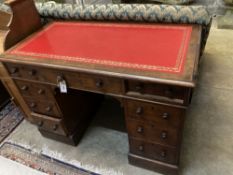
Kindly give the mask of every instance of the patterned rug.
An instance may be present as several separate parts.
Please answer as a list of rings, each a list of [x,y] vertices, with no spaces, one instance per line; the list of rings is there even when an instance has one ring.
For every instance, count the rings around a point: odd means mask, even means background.
[[[2,156],[11,160],[15,161],[19,163],[50,175],[99,175],[97,174],[69,164],[64,163],[60,161],[39,153],[34,152],[21,146],[6,142],[0,148],[0,156]]]
[[[23,119],[23,116],[19,109],[11,102],[12,103],[7,104],[0,112],[0,143],[18,126]]]

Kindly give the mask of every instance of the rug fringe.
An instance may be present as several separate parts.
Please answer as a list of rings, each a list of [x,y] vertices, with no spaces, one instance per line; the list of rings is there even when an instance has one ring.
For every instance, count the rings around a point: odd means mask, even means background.
[[[8,141],[3,143],[15,145],[31,151],[33,153],[40,154],[44,156],[46,156],[59,161],[65,164],[73,166],[79,168],[91,171],[92,172],[94,172],[98,174],[107,175],[123,175],[123,173],[119,171],[115,172],[117,171],[111,169],[107,169],[103,167],[98,167],[88,164],[82,164],[84,163],[77,161],[79,160],[69,160],[60,153],[56,151],[49,150],[47,146],[46,145],[41,148],[43,149],[40,150],[34,147],[34,145],[30,145],[23,143],[17,143],[11,140],[6,140]],[[2,143],[1,145],[3,145]]]

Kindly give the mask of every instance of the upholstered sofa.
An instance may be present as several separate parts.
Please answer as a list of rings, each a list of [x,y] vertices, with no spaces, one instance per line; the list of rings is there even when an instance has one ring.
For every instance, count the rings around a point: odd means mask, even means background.
[[[46,2],[44,3],[36,3],[36,6],[42,19],[45,21],[50,20],[88,20],[111,21],[126,21],[153,23],[165,23],[188,24],[197,24],[202,26],[202,42],[201,49],[203,53],[211,24],[211,17],[205,6],[190,6],[168,5],[163,5],[141,4],[101,4],[89,5],[65,4],[60,4],[53,2]],[[8,7],[3,4],[0,5],[0,10],[8,11]]]

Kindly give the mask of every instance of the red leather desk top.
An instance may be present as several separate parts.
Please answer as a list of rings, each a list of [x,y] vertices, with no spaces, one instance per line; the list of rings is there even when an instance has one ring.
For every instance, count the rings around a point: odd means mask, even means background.
[[[128,24],[105,23],[77,22],[54,22],[13,49],[12,49],[7,53],[10,54],[35,57],[39,59],[57,59],[69,61],[82,62],[93,64],[100,64],[108,66],[114,66],[133,69],[155,71],[171,73],[182,73],[186,57],[192,30],[191,26],[168,25]]]

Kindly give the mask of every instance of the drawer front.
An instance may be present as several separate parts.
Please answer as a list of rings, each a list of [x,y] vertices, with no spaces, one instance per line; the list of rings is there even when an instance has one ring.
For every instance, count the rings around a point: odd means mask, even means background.
[[[98,75],[77,72],[61,71],[52,69],[29,66],[25,65],[21,65],[9,63],[5,63],[6,68],[7,68],[10,75],[11,76],[15,78],[19,78],[23,79],[32,80],[49,83],[56,85],[58,84],[58,80],[65,80],[67,84],[67,86],[71,88],[78,89],[94,91],[104,93],[123,94],[123,81],[119,79]]]
[[[141,82],[135,81],[126,81],[125,83],[125,87],[126,95],[139,97],[148,99],[152,100],[163,101],[174,103],[183,104],[187,103],[187,99],[189,99],[189,89],[182,87],[175,86],[162,84],[148,83]]]
[[[147,141],[152,142],[158,143],[164,145],[176,147],[179,145],[179,130],[163,127],[162,127],[158,124],[156,124],[152,122],[143,122],[130,119],[127,119],[126,122],[129,137],[132,137],[142,139]]]
[[[65,129],[63,123],[61,119],[57,119],[50,117],[45,116],[33,113],[32,112],[31,116],[33,120],[33,123],[36,124],[39,128],[49,132],[55,133],[61,135],[66,136],[68,132],[67,133],[66,127]]]
[[[46,115],[53,117],[60,118],[62,117],[62,113],[60,112],[59,108],[56,103],[49,101],[44,101],[36,99],[29,98],[25,98],[25,100],[28,105],[28,106],[31,110],[33,112],[41,114]]]
[[[19,79],[32,80],[37,81],[54,84],[55,85],[57,85],[58,82],[57,81],[62,78],[65,80],[69,81],[69,83],[74,84],[77,86],[81,86],[81,79],[79,74],[77,73],[73,73],[65,71],[61,71],[53,69],[39,67],[35,66],[31,66],[19,64],[6,63],[4,64],[8,71],[11,77]]]
[[[178,156],[179,154],[176,148],[169,147],[156,144],[148,142],[145,142],[141,140],[129,138],[130,148],[130,153],[148,158],[161,161],[172,164],[177,164],[178,162]]]
[[[55,91],[55,87],[43,85],[42,84],[34,83],[26,81],[20,80],[14,80],[15,83],[23,96],[27,97],[31,97],[38,98],[44,100],[54,100]]]
[[[44,77],[43,78],[42,73],[44,70],[41,69],[41,70],[34,66],[28,66],[20,64],[8,63],[4,63],[5,66],[9,73],[11,77],[16,78],[20,78],[30,80],[32,80],[45,81],[46,77]]]
[[[96,76],[89,74],[82,74],[81,77],[82,77],[83,85],[83,89],[99,92],[108,93],[118,94],[122,94],[123,92],[123,84],[121,80],[116,78],[107,77],[103,76]]]
[[[181,108],[168,106],[166,105],[154,104],[130,100],[125,100],[125,103],[126,117],[143,121],[151,121],[155,123],[165,127],[169,127],[178,128],[183,125],[183,122],[185,113],[185,109]]]

